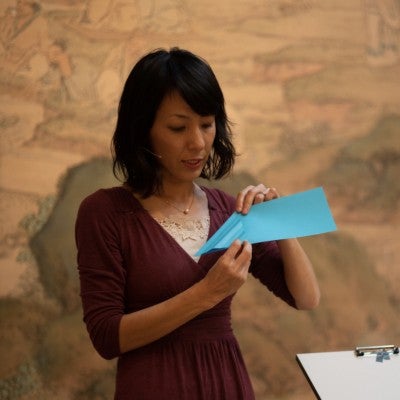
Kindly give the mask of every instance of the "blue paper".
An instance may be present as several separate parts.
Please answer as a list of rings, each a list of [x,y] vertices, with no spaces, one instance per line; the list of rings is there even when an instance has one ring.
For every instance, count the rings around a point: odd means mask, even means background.
[[[196,254],[197,256],[219,250],[228,248],[235,239],[252,243],[308,236],[329,232],[337,229],[322,187],[310,190],[253,205],[247,215],[235,212],[199,250]]]

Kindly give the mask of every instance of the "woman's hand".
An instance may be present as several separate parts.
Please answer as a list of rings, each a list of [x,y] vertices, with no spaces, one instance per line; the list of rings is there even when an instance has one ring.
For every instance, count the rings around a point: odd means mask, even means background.
[[[253,204],[256,204],[271,200],[280,197],[276,189],[274,188],[266,187],[262,184],[255,186],[251,185],[247,187],[238,193],[236,201],[236,211],[243,214],[247,214]]]
[[[299,309],[310,309],[314,308],[318,305],[320,298],[320,292],[318,284],[311,262],[299,243],[296,239],[286,239],[277,241],[284,265],[284,274],[287,285]],[[246,215],[253,204],[257,204],[281,197],[276,189],[266,187],[262,184],[255,186],[248,186],[238,193],[236,201],[236,211]]]
[[[214,306],[225,298],[233,294],[244,284],[247,279],[252,253],[252,247],[250,243],[245,241],[241,243],[239,240],[235,240],[209,271],[203,281],[206,291],[206,297],[207,295]]]
[[[225,298],[234,293],[243,285],[247,278],[252,252],[251,243],[236,240],[231,245],[212,267],[204,278],[184,291],[162,302],[146,308],[126,314],[121,318],[119,334],[120,351],[124,353],[145,345],[159,339],[205,311],[213,307]]]

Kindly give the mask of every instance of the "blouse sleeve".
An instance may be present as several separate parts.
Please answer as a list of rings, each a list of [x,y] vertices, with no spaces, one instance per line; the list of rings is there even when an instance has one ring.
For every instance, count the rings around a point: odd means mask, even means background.
[[[120,355],[119,336],[119,324],[124,312],[124,291],[126,275],[121,250],[118,226],[118,213],[112,205],[111,199],[102,191],[98,191],[85,199],[81,204],[78,213],[75,228],[75,235],[78,253],[77,257],[80,282],[80,291],[83,309],[83,317],[92,342],[95,348],[104,359],[111,359]]]
[[[275,241],[270,242],[266,242],[253,245],[253,254],[250,271],[255,278],[256,278],[273,293],[292,307],[296,308],[295,301],[288,288],[285,280],[283,263],[278,246]]]

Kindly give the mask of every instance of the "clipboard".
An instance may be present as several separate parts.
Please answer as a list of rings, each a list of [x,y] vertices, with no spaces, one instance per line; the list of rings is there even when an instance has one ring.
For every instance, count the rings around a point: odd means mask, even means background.
[[[400,381],[400,361],[399,348],[393,345],[358,347],[352,351],[346,351],[297,354],[296,359],[317,399],[322,400],[400,400],[400,391],[398,385]],[[384,355],[381,360],[380,355]]]

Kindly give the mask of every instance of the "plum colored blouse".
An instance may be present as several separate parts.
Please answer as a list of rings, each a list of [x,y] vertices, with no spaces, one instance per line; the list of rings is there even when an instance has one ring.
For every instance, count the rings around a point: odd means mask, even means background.
[[[78,264],[84,320],[92,342],[99,354],[106,359],[118,357],[115,394],[115,400],[169,400],[173,399],[192,400],[254,400],[254,392],[238,344],[231,327],[231,296],[160,339],[130,352],[121,353],[119,347],[119,324],[123,315],[157,304],[180,293],[205,277],[222,253],[218,252],[204,255],[196,262],[176,241],[142,206],[129,191],[121,186],[97,191],[84,199],[80,206],[76,222],[76,240],[78,251]],[[282,260],[276,242],[268,242],[254,245],[250,272],[271,291],[293,307],[295,303],[285,283]],[[209,238],[235,210],[235,199],[220,190],[201,187],[207,196],[210,219]]]

